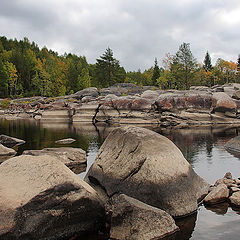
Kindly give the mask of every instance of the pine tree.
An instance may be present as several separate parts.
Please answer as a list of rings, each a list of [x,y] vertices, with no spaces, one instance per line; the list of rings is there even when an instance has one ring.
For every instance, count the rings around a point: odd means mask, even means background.
[[[125,78],[125,70],[121,67],[120,66],[119,61],[114,58],[113,55],[113,51],[108,47],[103,55],[98,59],[97,58],[96,69],[96,76],[99,88],[100,87],[108,87],[118,82],[123,82]]]
[[[157,58],[155,58],[153,72],[152,78],[152,82],[154,86],[157,86],[157,80],[160,76],[160,70],[158,65]]]
[[[204,65],[203,66],[206,72],[208,71],[212,71],[213,68],[211,62],[211,58],[208,52],[208,50],[205,56],[204,63]]]
[[[237,81],[240,82],[240,54],[238,55],[237,64]]]
[[[182,81],[185,86],[185,89],[189,89],[191,79],[193,78],[193,72],[196,68],[197,64],[197,62],[192,53],[190,49],[190,44],[188,43],[184,43],[180,45],[179,49],[174,57],[173,62],[176,64],[178,73],[176,74],[179,76],[179,80]],[[180,83],[179,83],[177,84],[182,84]]]

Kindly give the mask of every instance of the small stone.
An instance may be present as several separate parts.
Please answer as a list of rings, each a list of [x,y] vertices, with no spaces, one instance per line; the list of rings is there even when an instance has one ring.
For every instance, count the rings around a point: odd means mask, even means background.
[[[235,183],[238,185],[240,185],[240,180],[239,179],[235,179]]]
[[[230,190],[231,188],[232,192],[235,192],[240,191],[240,189],[237,187],[231,187]]]
[[[218,203],[223,202],[229,197],[229,190],[226,185],[222,183],[223,184],[216,185],[218,186],[214,189],[205,197],[204,202],[207,204],[214,204]]]
[[[224,176],[224,178],[231,179],[232,179],[232,174],[229,172],[227,172]]]
[[[231,203],[239,207],[240,207],[240,191],[237,191],[236,193],[235,191],[229,199]]]
[[[225,184],[227,187],[231,187],[232,185],[233,183],[234,185],[234,180],[225,178],[221,178],[223,179],[219,179],[215,182],[214,186],[217,186],[221,184]]]

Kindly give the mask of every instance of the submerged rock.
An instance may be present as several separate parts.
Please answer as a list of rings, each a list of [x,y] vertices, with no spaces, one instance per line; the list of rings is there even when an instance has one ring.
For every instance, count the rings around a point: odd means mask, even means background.
[[[177,217],[190,214],[197,210],[197,203],[202,197],[208,193],[209,184],[195,173],[191,166],[183,156],[180,150],[167,138],[159,134],[149,130],[132,126],[125,126],[127,127],[117,128],[110,133],[100,149],[94,163],[85,177],[86,181],[99,185],[105,190],[108,196],[111,196],[118,192],[126,194],[143,202],[152,206],[160,208],[173,216]]]
[[[70,138],[66,138],[68,139],[63,139],[55,141],[55,143],[62,144],[70,144],[76,141],[77,140]]]
[[[25,141],[17,138],[12,137],[5,135],[0,135],[0,144],[1,144],[7,147],[11,147],[9,148],[16,146],[16,145],[20,145],[25,143]]]
[[[179,230],[175,223],[174,219],[167,213],[157,208],[150,206],[130,197],[129,197],[124,194],[122,194],[113,198],[113,208],[112,212],[111,223],[110,238],[122,240],[129,239],[147,240],[156,239],[162,238],[175,232]]]
[[[52,156],[20,156],[9,159],[0,165],[0,177],[1,181],[0,192],[0,239],[22,240],[35,239],[58,239],[70,237],[75,234],[90,231],[97,231],[101,227],[105,220],[105,211],[102,203],[99,199],[97,193],[86,183],[77,176],[62,163]]]
[[[86,152],[80,148],[62,147],[58,148],[45,148],[41,150],[25,150],[23,153],[23,155],[29,155],[36,156],[49,155],[55,157],[60,161],[62,162],[68,167],[76,173],[78,174],[78,173],[82,172],[82,165],[82,164],[86,164],[87,161]],[[80,165],[81,166],[81,168],[80,166],[81,171],[79,172],[77,167]]]

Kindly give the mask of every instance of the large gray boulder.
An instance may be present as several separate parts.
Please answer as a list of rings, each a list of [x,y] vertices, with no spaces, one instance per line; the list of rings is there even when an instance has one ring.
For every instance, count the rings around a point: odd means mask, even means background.
[[[55,157],[60,161],[62,162],[73,171],[78,174],[78,173],[82,172],[83,167],[82,166],[82,165],[87,163],[87,161],[86,152],[80,148],[65,147],[62,147],[58,148],[45,148],[41,150],[25,150],[22,155],[29,155],[36,156],[49,155]]]
[[[223,92],[216,92],[218,93],[213,93],[213,104],[212,106],[214,111],[219,112],[232,112],[236,111],[237,107],[237,105],[234,100],[230,96]]]
[[[196,174],[181,152],[170,140],[163,136],[150,130],[131,126],[116,128],[110,133],[101,147],[94,163],[91,167],[85,178],[86,181],[101,186],[109,197],[117,193],[124,193],[145,203],[162,209],[171,215],[177,217],[190,214],[197,210],[197,203],[204,195],[208,193],[209,184]]]
[[[89,231],[97,231],[101,226],[105,219],[105,211],[101,202],[96,192],[63,164],[53,157],[48,155],[44,156],[22,156],[11,158],[0,165],[0,177],[1,181],[0,188],[0,239],[5,240],[9,239],[13,240],[18,239],[24,240],[33,239],[55,239],[66,238],[78,233]]]
[[[145,240],[156,239],[162,238],[168,235],[170,235],[179,230],[175,223],[174,219],[167,213],[157,208],[150,206],[130,197],[129,197],[124,194],[122,194],[113,198],[113,205],[114,205],[111,219],[111,223],[110,238],[122,240],[129,239]]]

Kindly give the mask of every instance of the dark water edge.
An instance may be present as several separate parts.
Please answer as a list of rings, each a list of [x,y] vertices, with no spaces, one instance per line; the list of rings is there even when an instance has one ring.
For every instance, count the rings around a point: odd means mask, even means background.
[[[166,136],[176,144],[197,173],[212,184],[218,179],[222,177],[228,171],[232,172],[234,178],[240,177],[240,158],[229,153],[224,149],[224,144],[229,140],[238,134],[239,129],[226,126],[218,128],[201,128],[172,130],[161,129],[156,126],[147,125],[146,127]],[[41,149],[47,147],[58,147],[62,146],[54,142],[57,140],[70,137],[76,139],[76,142],[63,146],[79,147],[86,151],[88,159],[87,171],[94,161],[98,150],[104,140],[108,134],[115,126],[84,124],[69,124],[65,123],[57,124],[42,123],[34,120],[14,120],[8,121],[0,118],[0,134],[4,134],[22,139],[26,141],[26,143],[16,148],[19,156],[24,150],[37,149]],[[211,207],[199,206],[197,213],[182,219],[176,221],[177,225],[180,227],[181,231],[165,239],[177,240],[198,239],[202,240],[213,239],[225,239],[234,240],[240,239],[240,209],[234,208],[225,203]],[[87,239],[99,240],[108,239],[107,237],[99,234],[92,234],[82,237],[75,236],[71,239]],[[86,171],[78,175],[80,178],[84,178]]]

